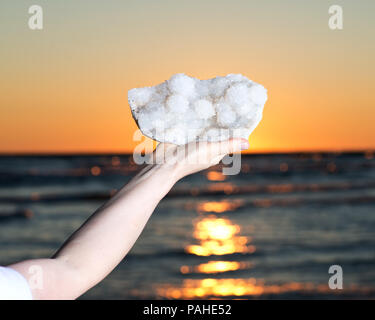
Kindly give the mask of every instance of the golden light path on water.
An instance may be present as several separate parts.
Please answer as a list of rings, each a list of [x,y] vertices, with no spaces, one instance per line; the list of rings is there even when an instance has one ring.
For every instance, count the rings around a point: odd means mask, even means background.
[[[295,282],[273,285],[266,285],[262,279],[248,278],[233,278],[233,272],[240,270],[248,270],[254,268],[254,263],[247,261],[230,261],[216,258],[234,254],[253,254],[257,248],[251,243],[252,239],[247,236],[241,235],[241,227],[227,217],[221,216],[224,212],[232,211],[242,204],[237,200],[232,201],[226,200],[223,201],[206,201],[197,204],[195,208],[200,215],[194,222],[193,236],[197,243],[187,245],[184,250],[190,254],[203,257],[210,257],[209,261],[195,265],[181,265],[180,270],[181,274],[188,276],[189,274],[202,275],[203,279],[184,279],[180,286],[162,285],[156,288],[156,292],[159,297],[170,299],[179,299],[210,298],[214,299],[230,297],[239,298],[266,295],[274,295],[299,291],[308,292],[326,292],[330,289],[325,285],[316,286],[310,283],[299,283]],[[223,278],[214,278],[219,274],[223,275],[231,271],[231,277]],[[211,276],[206,278],[206,274]]]
[[[251,238],[240,235],[241,230],[240,226],[234,223],[228,217],[219,217],[212,212],[221,213],[234,210],[242,203],[238,201],[229,201],[210,201],[199,203],[196,208],[199,213],[208,213],[208,215],[202,214],[194,221],[194,227],[193,236],[197,243],[186,246],[185,251],[191,254],[204,257],[209,256],[215,257],[237,253],[252,253],[256,250],[255,246],[251,244]],[[206,279],[188,279],[184,280],[181,287],[176,287],[162,286],[157,289],[157,294],[162,297],[175,299],[184,298],[186,299],[200,297],[233,296],[239,296],[251,294],[260,294],[261,288],[256,283],[256,279],[220,279],[208,278]],[[183,274],[215,274],[249,268],[253,266],[250,262],[231,261],[221,260],[213,260],[194,266],[189,266],[185,265],[181,266],[180,271]],[[212,174],[208,179],[213,178]]]
[[[189,245],[185,248],[186,252],[200,256],[225,255],[235,253],[251,253],[255,251],[255,247],[252,245],[248,245],[250,238],[238,235],[240,231],[240,226],[233,224],[228,218],[219,218],[214,215],[210,215],[199,219],[195,222],[193,235],[195,239],[199,241],[199,244],[195,244]]]
[[[209,261],[209,262],[201,264],[197,266],[187,266],[185,265],[180,268],[181,273],[185,274],[192,273],[199,273],[208,274],[225,272],[229,271],[233,271],[241,269],[249,268],[253,266],[253,264],[249,262],[226,261]]]
[[[237,200],[233,201],[220,201],[222,202],[210,201],[205,202],[197,204],[197,210],[200,212],[209,212],[222,213],[222,212],[235,210],[243,204],[243,201]]]
[[[206,176],[209,181],[222,181],[226,180],[226,177],[222,172],[218,171],[210,171],[208,172],[207,172]]]
[[[261,281],[253,278],[247,279],[239,279],[231,278],[221,279],[207,278],[202,280],[190,279],[184,280],[181,287],[160,287],[157,291],[158,295],[165,298],[174,299],[212,298],[222,298],[229,297],[240,298],[246,296],[258,296],[268,294],[279,294],[291,292],[302,291],[306,292],[313,291],[325,292],[329,291],[328,286],[326,285],[315,286],[310,283],[299,283],[293,282],[280,285],[266,285]]]

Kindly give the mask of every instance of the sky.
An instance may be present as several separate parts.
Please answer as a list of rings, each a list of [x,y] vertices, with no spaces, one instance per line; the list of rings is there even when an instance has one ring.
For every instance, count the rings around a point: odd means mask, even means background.
[[[137,126],[132,118],[127,100],[127,92],[130,88],[155,85],[180,72],[202,79],[233,73],[240,73],[268,88],[269,99],[265,106],[263,120],[250,137],[250,152],[328,151],[361,150],[375,149],[375,62],[375,0],[350,1],[246,0],[189,0],[169,1],[163,0],[103,1],[63,0],[47,1],[1,0],[0,8],[0,153],[84,153],[131,152],[139,142],[132,139]],[[331,30],[328,26],[328,7],[333,4],[341,5],[344,13],[344,30]],[[31,30],[28,26],[28,7],[37,3],[43,8],[44,30]]]

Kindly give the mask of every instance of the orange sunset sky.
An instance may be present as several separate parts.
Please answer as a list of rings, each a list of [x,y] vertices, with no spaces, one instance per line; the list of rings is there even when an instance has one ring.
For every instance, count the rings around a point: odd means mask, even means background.
[[[180,72],[202,79],[230,73],[241,73],[267,87],[269,96],[262,122],[250,137],[251,152],[258,152],[333,150],[366,150],[375,148],[375,62],[375,0],[348,1],[323,1],[271,0],[267,1],[235,0],[228,1],[210,0],[153,1],[149,0],[121,1],[44,0],[26,1],[2,0],[0,4],[0,153],[100,152],[131,152],[137,143],[132,138],[136,126],[132,118],[127,101],[127,92],[130,88],[157,84]],[[44,15],[44,30],[33,31],[28,28],[28,7],[33,4],[42,5]],[[344,30],[330,30],[328,26],[328,9],[331,4],[341,5],[344,11]]]

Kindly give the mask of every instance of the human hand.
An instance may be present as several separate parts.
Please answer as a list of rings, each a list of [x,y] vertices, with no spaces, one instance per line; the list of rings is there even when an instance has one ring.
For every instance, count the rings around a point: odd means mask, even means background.
[[[248,140],[241,138],[233,138],[225,141],[215,142],[193,142],[181,146],[168,143],[160,143],[155,150],[152,155],[154,162],[168,168],[175,177],[176,181],[186,176],[200,171],[206,169],[211,166],[219,163],[225,155],[241,151],[249,148]]]

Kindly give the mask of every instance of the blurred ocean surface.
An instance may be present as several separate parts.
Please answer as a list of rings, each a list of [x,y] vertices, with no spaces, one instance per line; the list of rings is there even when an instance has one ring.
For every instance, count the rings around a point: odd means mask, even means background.
[[[83,299],[150,299],[252,298],[375,298],[375,161],[373,152],[343,154],[335,153],[253,155],[242,157],[242,172],[234,176],[222,176],[220,166],[186,178],[179,182],[159,205],[135,246],[118,267],[102,282],[84,295]],[[64,240],[118,188],[128,181],[139,169],[128,156],[0,156],[0,266],[21,260],[51,256]],[[329,267],[336,264],[343,268],[344,290],[332,290],[328,289]]]

